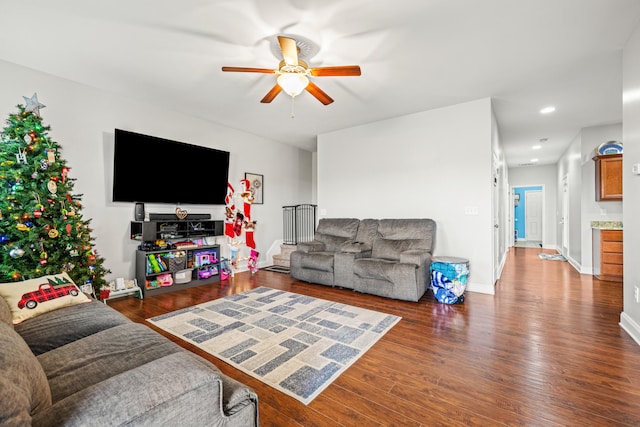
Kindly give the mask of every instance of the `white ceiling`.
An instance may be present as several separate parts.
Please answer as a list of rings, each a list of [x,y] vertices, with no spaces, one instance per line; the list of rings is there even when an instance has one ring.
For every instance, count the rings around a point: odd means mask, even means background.
[[[0,7],[0,59],[140,100],[314,151],[318,134],[388,118],[491,96],[509,166],[528,163],[536,156],[541,164],[555,163],[581,128],[622,121],[621,67],[623,46],[640,19],[640,0],[218,0],[33,0],[4,2]],[[282,93],[269,105],[258,102],[276,82],[271,74],[221,73],[221,65],[277,68],[278,61],[270,47],[277,34],[300,35],[320,45],[319,53],[309,60],[311,66],[361,65],[361,77],[320,77],[313,80],[336,101],[325,107],[306,92],[295,99],[295,118],[291,118],[291,98]],[[543,116],[538,111],[549,104],[558,108],[554,114]],[[542,138],[549,138],[538,151],[530,149]]]

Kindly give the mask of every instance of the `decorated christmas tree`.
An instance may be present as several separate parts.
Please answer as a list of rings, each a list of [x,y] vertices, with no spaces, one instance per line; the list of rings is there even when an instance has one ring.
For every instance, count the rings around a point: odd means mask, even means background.
[[[81,195],[73,193],[74,178],[69,178],[69,168],[60,155],[60,145],[48,136],[49,126],[43,124],[40,112],[43,107],[35,94],[30,98],[24,97],[27,105],[17,105],[18,112],[9,116],[0,137],[0,282],[18,281],[66,271],[78,286],[89,285],[84,290],[94,289],[97,295],[101,286],[105,284],[104,275],[110,272],[103,267],[104,260],[94,250],[89,220],[84,220],[81,213]]]

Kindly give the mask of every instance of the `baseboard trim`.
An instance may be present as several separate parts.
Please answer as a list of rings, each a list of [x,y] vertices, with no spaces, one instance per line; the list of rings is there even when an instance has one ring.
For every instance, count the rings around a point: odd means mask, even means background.
[[[466,291],[470,292],[474,292],[492,295],[495,295],[495,286],[485,284],[473,283],[468,283],[466,290]]]
[[[637,344],[640,345],[640,325],[634,321],[631,317],[624,312],[622,312],[620,316],[620,320],[619,324],[622,328],[622,329],[626,331]]]

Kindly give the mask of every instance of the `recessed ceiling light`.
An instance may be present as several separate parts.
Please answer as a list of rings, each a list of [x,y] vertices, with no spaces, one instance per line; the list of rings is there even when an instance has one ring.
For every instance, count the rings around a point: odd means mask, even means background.
[[[542,108],[540,111],[541,114],[548,114],[553,112],[557,109],[553,106],[547,106],[549,107]]]
[[[532,149],[535,150],[541,149],[541,145],[536,145],[532,146]]]
[[[536,163],[540,160],[536,158],[532,158],[534,159],[531,159],[532,164],[533,163]]]

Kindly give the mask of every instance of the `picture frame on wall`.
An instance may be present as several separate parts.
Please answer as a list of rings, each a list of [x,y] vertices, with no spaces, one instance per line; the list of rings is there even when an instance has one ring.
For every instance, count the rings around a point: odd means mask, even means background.
[[[263,204],[264,177],[260,174],[249,173],[245,173],[245,179],[250,182],[250,190],[252,191],[254,198],[253,204]]]

